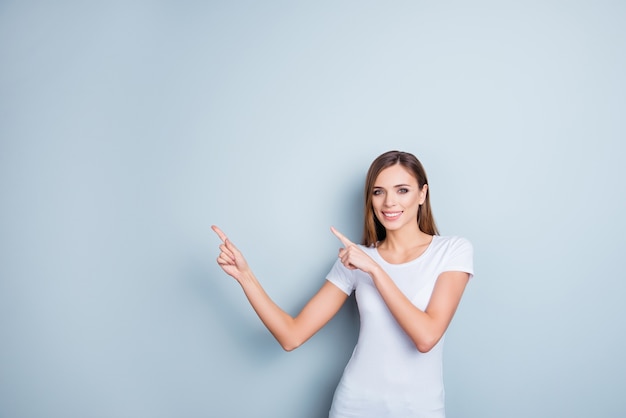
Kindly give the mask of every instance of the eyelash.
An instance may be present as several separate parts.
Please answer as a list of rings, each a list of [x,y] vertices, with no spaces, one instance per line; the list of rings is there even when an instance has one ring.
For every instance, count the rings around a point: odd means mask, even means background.
[[[384,194],[383,190],[377,189],[372,192],[372,194],[375,196],[381,195],[383,192]],[[400,188],[399,190],[398,188],[398,193],[403,194],[405,194],[409,192],[409,189],[405,188]]]

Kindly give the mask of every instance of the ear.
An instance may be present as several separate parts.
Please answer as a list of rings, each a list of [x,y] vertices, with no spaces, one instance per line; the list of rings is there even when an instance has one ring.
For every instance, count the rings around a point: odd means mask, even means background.
[[[422,205],[425,201],[427,196],[428,190],[428,185],[426,184],[425,183],[420,191],[420,197],[419,204]]]

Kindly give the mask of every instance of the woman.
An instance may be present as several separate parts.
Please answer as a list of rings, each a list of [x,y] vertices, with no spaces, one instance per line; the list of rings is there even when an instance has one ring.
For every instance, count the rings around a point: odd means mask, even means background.
[[[338,259],[318,292],[295,318],[282,311],[266,294],[239,251],[219,228],[212,226],[222,241],[217,262],[225,272],[237,280],[258,316],[286,351],[293,350],[306,341],[334,316],[351,293],[355,292],[361,320],[361,326],[357,344],[335,393],[330,413],[331,418],[358,417],[445,418],[442,372],[442,348],[444,334],[454,314],[473,271],[473,248],[464,238],[439,236],[431,210],[426,174],[420,162],[412,154],[391,150],[375,159],[368,172],[365,187],[365,217],[362,244],[357,246],[335,229],[330,229],[342,243]]]

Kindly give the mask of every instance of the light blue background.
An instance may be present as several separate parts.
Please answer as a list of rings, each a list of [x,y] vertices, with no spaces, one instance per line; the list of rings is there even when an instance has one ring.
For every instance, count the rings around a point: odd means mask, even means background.
[[[338,244],[327,228],[332,224],[357,241],[361,232],[361,187],[371,159],[390,148],[414,152],[428,169],[435,215],[443,234],[464,235],[474,243],[476,272],[447,336],[445,356],[448,414],[452,418],[626,417],[626,364],[624,252],[626,248],[624,143],[626,131],[626,5],[620,1],[208,2],[0,2],[0,417],[216,417],[323,418],[356,337],[358,322],[353,301],[307,345],[285,354],[254,315],[238,286],[215,265],[218,243],[209,226],[218,223],[242,249],[270,295],[286,310],[295,314],[319,287],[335,258]]]

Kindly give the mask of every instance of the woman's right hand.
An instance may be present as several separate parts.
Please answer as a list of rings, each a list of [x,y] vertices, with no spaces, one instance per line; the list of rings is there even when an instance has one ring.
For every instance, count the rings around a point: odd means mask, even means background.
[[[272,301],[253,274],[241,253],[218,227],[211,226],[222,242],[217,262],[226,273],[236,279],[241,286],[248,300],[263,323],[286,351],[291,351],[306,341],[331,319],[340,309],[348,295],[327,280],[320,290],[305,306],[296,318],[292,317]]]
[[[241,283],[241,281],[250,270],[246,261],[242,254],[233,243],[232,243],[221,229],[214,225],[211,227],[218,236],[222,242],[220,246],[220,253],[217,259],[217,262],[223,270],[226,273]]]

